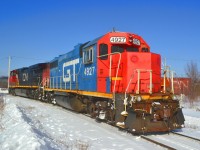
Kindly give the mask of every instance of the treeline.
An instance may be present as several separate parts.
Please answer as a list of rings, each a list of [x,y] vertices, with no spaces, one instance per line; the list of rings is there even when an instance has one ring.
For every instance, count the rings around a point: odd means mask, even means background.
[[[4,76],[3,76],[1,77],[0,78],[0,88],[7,88],[8,84],[8,77]]]
[[[185,69],[186,74],[188,78],[190,78],[189,91],[188,97],[191,103],[195,102],[195,101],[199,100],[200,96],[200,73],[198,69],[197,63],[196,63],[192,61],[189,63],[188,63]]]

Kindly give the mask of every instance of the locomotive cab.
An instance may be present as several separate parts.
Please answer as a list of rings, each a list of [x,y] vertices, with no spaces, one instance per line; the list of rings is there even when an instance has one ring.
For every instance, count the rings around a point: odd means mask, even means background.
[[[10,72],[9,83],[11,86],[16,86],[18,83],[18,71],[17,70],[13,70]]]
[[[152,94],[152,92],[157,93],[155,92],[160,92],[161,84],[161,62],[160,55],[156,54],[150,52],[150,48],[146,42],[140,37],[136,35],[127,33],[115,32],[111,32],[98,41],[99,46],[98,61],[98,81],[97,90],[101,92],[120,93],[132,93],[136,94],[143,93],[148,93]]]

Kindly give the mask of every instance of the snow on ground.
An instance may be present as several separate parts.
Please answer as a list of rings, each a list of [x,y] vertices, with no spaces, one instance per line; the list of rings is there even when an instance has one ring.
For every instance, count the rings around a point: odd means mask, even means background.
[[[8,93],[8,89],[6,88],[0,88],[0,93],[7,94]]]
[[[186,119],[185,125],[187,128],[198,129],[200,130],[200,121],[199,123],[200,119],[200,111],[196,111],[191,109],[183,109],[184,117],[185,115],[185,121]]]
[[[189,101],[187,97],[185,97],[182,102],[183,111],[185,119],[185,128],[184,128],[178,131],[181,132],[183,134],[185,134],[200,139],[200,98],[196,103],[195,101],[192,105]]]
[[[1,107],[0,112],[0,150],[33,150],[37,149],[46,150],[62,149],[83,150],[89,149],[90,150],[111,150],[153,149],[162,149],[161,147],[146,141],[142,139],[138,136],[134,136],[122,131],[120,131],[116,128],[111,126],[104,123],[97,123],[95,120],[77,113],[72,112],[60,107],[25,98],[19,97],[14,97],[10,95],[5,95],[2,99],[5,103],[4,107]],[[185,123],[185,128],[179,131],[180,133],[189,135],[200,138],[200,111],[186,107],[182,109],[186,120]],[[2,98],[0,95],[0,100]]]
[[[183,128],[180,130],[179,131],[180,133],[194,137],[200,139],[200,111],[198,111],[195,109],[183,108],[183,111],[185,119],[185,128]]]
[[[2,127],[0,130],[0,149],[3,150],[28,150],[26,149],[32,150],[39,149],[46,150],[63,149],[84,150],[88,149],[93,150],[114,150],[153,149],[162,149],[161,147],[146,141],[137,136],[133,136],[125,132],[120,131],[116,128],[108,125],[104,123],[97,123],[95,120],[77,113],[74,113],[60,107],[20,97],[15,97],[7,95],[3,98],[6,103],[4,109],[4,113],[1,117],[0,124]]]

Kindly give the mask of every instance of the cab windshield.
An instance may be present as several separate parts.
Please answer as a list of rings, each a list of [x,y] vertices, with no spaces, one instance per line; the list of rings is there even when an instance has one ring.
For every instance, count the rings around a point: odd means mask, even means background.
[[[113,45],[112,47],[111,45],[111,53],[120,52],[118,53],[123,53],[124,51],[131,52],[139,52],[139,48],[135,47],[126,47],[117,45]]]
[[[122,45],[124,46],[121,45],[112,45],[111,48],[111,53],[113,53],[117,52],[122,53],[126,51],[127,52],[149,52],[149,49],[145,47],[144,47],[140,50],[139,51],[139,47],[127,46]]]

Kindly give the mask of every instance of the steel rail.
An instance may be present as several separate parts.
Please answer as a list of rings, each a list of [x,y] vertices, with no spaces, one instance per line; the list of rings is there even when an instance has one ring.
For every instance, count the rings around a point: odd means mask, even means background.
[[[141,138],[142,138],[148,141],[160,146],[168,149],[169,150],[177,150],[174,148],[159,142],[151,139],[147,137],[142,135]]]
[[[172,131],[171,132],[171,133],[177,135],[185,137],[196,141],[200,142],[200,139],[186,135]]]

